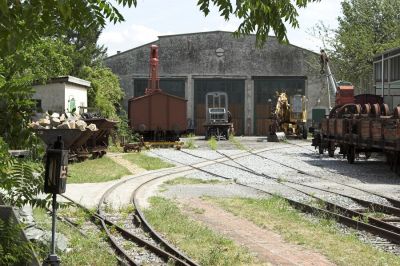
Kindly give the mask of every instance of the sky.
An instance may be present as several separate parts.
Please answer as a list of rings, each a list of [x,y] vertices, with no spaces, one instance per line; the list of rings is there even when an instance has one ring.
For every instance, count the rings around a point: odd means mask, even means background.
[[[99,38],[98,43],[107,47],[109,56],[116,54],[119,51],[124,51],[157,40],[158,36],[176,34],[210,31],[220,30],[227,31],[234,31],[238,26],[240,22],[237,18],[233,17],[227,22],[220,16],[217,8],[212,8],[210,13],[206,18],[197,5],[197,0],[138,0],[137,8],[119,7],[118,9],[124,17],[126,21],[116,24],[108,23]],[[304,9],[298,9],[299,15],[298,20],[301,27],[294,29],[287,27],[287,33],[290,43],[317,52],[323,46],[321,40],[311,35],[313,27],[321,21],[327,26],[333,29],[337,28],[337,19],[341,13],[340,0],[321,0],[321,2],[315,3],[311,3]]]

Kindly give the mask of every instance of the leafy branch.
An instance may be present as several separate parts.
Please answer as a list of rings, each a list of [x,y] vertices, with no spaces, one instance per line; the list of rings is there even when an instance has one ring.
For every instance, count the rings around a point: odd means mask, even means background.
[[[318,2],[321,0],[298,0],[294,3],[290,0],[268,0],[264,1],[248,0],[237,0],[235,8],[232,4],[230,0],[199,0],[198,5],[201,11],[207,16],[210,11],[210,2],[219,8],[220,15],[226,20],[230,19],[232,15],[238,17],[241,21],[239,28],[233,33],[237,36],[240,36],[255,33],[257,44],[260,46],[264,44],[271,30],[279,41],[284,43],[288,43],[287,32],[285,22],[294,28],[298,28],[299,24],[297,19],[298,15],[297,8],[305,8],[309,2]]]

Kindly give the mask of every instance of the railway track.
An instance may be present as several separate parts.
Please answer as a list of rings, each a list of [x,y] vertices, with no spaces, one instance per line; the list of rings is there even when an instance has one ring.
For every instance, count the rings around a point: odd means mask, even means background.
[[[382,236],[396,244],[400,244],[400,208],[398,208],[400,202],[395,199],[349,185],[341,183],[337,183],[337,184],[361,191],[386,200],[391,205],[385,205],[370,201],[365,200],[338,192],[288,180],[279,182],[284,185],[300,193],[302,193],[324,204],[326,209],[332,212],[337,212],[350,218],[362,221],[371,225],[373,225],[384,230],[376,229],[372,227],[367,230],[373,233]],[[317,197],[313,192],[308,192],[304,190],[300,189],[292,185],[296,185],[314,190],[328,193],[349,199],[363,207],[359,209],[347,208],[328,201],[321,197]],[[239,165],[247,171],[253,174],[271,179],[278,180],[278,178],[264,173],[260,173],[239,163],[229,156],[217,151],[220,154],[228,158],[232,161]],[[274,162],[291,169],[295,170],[301,174],[327,180],[327,179],[310,173],[306,173],[299,169],[266,157],[260,155],[260,154],[251,152],[251,154],[265,159],[269,159]],[[363,214],[369,211],[372,212],[379,212],[386,215],[385,220],[382,220]],[[386,230],[395,233],[393,235],[385,231]]]
[[[400,244],[400,227],[398,226],[400,219],[400,209],[396,206],[385,205],[365,200],[320,188],[295,182],[289,181],[288,184],[278,183],[298,192],[304,194],[318,202],[318,207],[285,197],[291,205],[305,212],[316,214],[322,214],[326,217],[331,217],[346,225],[357,229],[366,231],[375,235],[382,237],[395,244]],[[315,196],[315,194],[296,187],[294,185],[300,186],[333,194],[337,196],[344,197],[353,201],[364,209],[350,209],[328,201],[321,197]],[[227,155],[220,153],[223,156],[239,165],[235,166],[219,161],[218,163],[259,176],[277,181],[278,178],[258,172],[246,166],[235,161],[237,159]],[[369,210],[375,212],[379,211],[386,215],[385,219],[379,219],[363,214]],[[227,179],[232,179],[225,176],[193,166],[191,167],[197,170],[211,175]],[[272,194],[264,189],[246,184],[236,182],[237,184],[255,189],[261,192]],[[387,199],[390,202],[396,203],[395,199],[390,198],[363,190],[364,192]],[[189,155],[199,157],[188,152]],[[383,243],[390,245],[387,241]],[[185,151],[180,151],[185,153]],[[306,175],[306,173],[301,173]]]
[[[119,231],[123,232],[124,236],[143,246],[166,262],[172,261],[176,265],[197,265],[197,263],[193,261],[180,251],[174,247],[159,235],[149,224],[145,218],[136,199],[132,196],[132,200],[131,202],[134,206],[136,214],[134,218],[138,219],[133,223],[135,234],[122,228],[118,228]],[[107,214],[103,207],[106,203],[107,197],[118,187],[124,185],[127,183],[122,181],[110,187],[102,196],[98,204],[97,211],[99,215],[106,217]],[[146,184],[157,179],[171,175],[171,172],[159,174],[142,183],[133,190],[133,194],[136,195],[137,191]],[[124,254],[125,257],[129,257],[129,261],[135,261],[130,258],[129,254]],[[148,232],[152,238],[147,237]],[[108,225],[103,226],[105,229]]]
[[[119,182],[110,187],[102,196],[98,204],[97,211],[93,212],[84,206],[70,198],[64,195],[61,196],[90,215],[91,219],[100,223],[101,227],[106,234],[109,242],[113,247],[119,259],[123,264],[128,265],[156,264],[159,265],[171,263],[175,265],[198,265],[193,261],[175,248],[159,236],[148,224],[144,218],[143,214],[137,205],[135,209],[138,215],[134,216],[138,218],[136,223],[132,224],[133,230],[126,230],[116,222],[112,220],[110,216],[103,208],[108,197],[115,189],[139,178],[146,178],[150,173],[146,173]],[[172,169],[165,169],[152,172],[150,180],[154,180],[160,178],[182,171],[187,172],[192,170],[186,167],[176,167]],[[131,249],[133,247],[138,247],[141,256],[146,253],[145,257],[151,261],[140,261],[140,258],[135,258],[135,253]],[[141,188],[142,184],[134,190],[134,194],[137,188]],[[152,237],[146,237],[149,233]],[[131,247],[129,249],[125,248],[127,246]]]

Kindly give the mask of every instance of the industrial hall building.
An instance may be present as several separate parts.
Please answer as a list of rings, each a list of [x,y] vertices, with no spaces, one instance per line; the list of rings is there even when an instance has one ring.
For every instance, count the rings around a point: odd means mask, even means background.
[[[187,106],[188,128],[193,127],[196,134],[204,134],[203,124],[206,116],[205,103],[205,93],[218,91],[227,92],[229,108],[237,135],[266,135],[266,129],[265,121],[270,115],[271,106],[276,100],[276,92],[286,92],[290,95],[301,94],[307,97],[308,122],[311,123],[312,108],[328,107],[328,94],[324,86],[324,77],[320,75],[319,54],[290,44],[280,44],[275,37],[269,37],[263,47],[257,47],[255,34],[238,38],[234,37],[232,32],[218,31],[161,36],[154,42],[131,49],[106,58],[104,63],[120,78],[121,86],[125,90],[124,108],[128,109],[128,100],[133,97],[143,96],[148,83],[149,69],[150,45],[159,45],[160,79],[160,87],[164,92],[187,99]]]

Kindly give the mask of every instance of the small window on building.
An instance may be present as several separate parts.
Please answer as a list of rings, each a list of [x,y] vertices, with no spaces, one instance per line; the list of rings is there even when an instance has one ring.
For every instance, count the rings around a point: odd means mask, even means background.
[[[374,64],[375,80],[376,82],[381,81],[381,73],[382,75],[381,70],[382,72],[381,63],[379,62]]]
[[[392,81],[396,81],[400,79],[400,56],[396,56],[398,57],[391,58],[390,61],[390,80]]]

